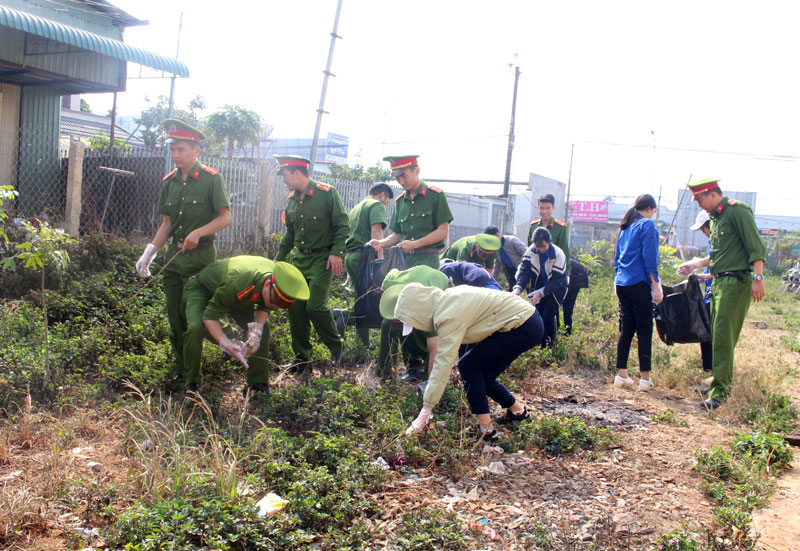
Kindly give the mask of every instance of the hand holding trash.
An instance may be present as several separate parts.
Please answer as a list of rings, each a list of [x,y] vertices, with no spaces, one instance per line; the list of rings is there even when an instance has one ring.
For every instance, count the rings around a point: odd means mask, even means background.
[[[544,291],[541,289],[537,290],[535,290],[529,297],[529,302],[534,305],[537,305],[542,299],[544,295]]]
[[[687,277],[702,267],[698,259],[694,259],[683,263],[678,267],[676,271],[679,276],[683,277]]]
[[[248,358],[254,354],[260,348],[263,331],[263,324],[256,322],[250,322],[247,327],[248,329],[248,336],[245,345],[245,350],[244,354],[245,358]]]
[[[151,276],[150,266],[157,253],[155,246],[150,242],[145,249],[142,255],[136,264],[136,271],[139,276],[143,278]]]
[[[420,412],[418,416],[412,423],[410,427],[406,430],[405,434],[409,435],[421,432],[425,427],[428,423],[432,417],[432,408],[428,407],[423,407]]]
[[[244,348],[236,345],[231,342],[231,340],[224,336],[219,340],[219,345],[222,350],[237,360],[246,367],[249,367],[244,355]]]

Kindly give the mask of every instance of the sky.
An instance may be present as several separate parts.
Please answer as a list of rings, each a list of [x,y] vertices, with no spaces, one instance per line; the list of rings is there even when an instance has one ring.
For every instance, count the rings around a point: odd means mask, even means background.
[[[531,172],[570,183],[572,198],[598,201],[609,195],[628,203],[639,193],[649,193],[674,209],[679,189],[690,179],[719,178],[724,191],[757,191],[758,214],[796,215],[800,209],[800,73],[796,70],[800,36],[795,30],[798,8],[790,1],[658,1],[420,0],[344,0],[331,71],[321,135],[332,132],[350,137],[349,164],[375,165],[384,155],[419,154],[423,177],[435,179],[504,180],[515,65],[520,68],[511,180],[526,183]],[[252,109],[274,127],[273,138],[312,138],[337,0],[227,0],[111,0],[115,5],[150,24],[125,30],[125,42],[175,58],[181,12],[183,19],[178,58],[190,68],[191,77],[176,81],[176,105],[183,106],[198,93],[206,99],[208,114],[228,103]],[[127,91],[118,97],[118,114],[135,116],[146,106],[145,99],[169,94],[169,79],[138,79],[139,67],[130,65]],[[85,96],[95,112],[104,112],[112,105],[108,95]],[[490,185],[487,194],[501,191]]]

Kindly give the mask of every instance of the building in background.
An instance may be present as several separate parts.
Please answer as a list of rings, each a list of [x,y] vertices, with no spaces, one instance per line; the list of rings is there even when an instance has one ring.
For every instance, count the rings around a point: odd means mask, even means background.
[[[329,132],[326,138],[319,138],[316,154],[314,169],[319,172],[330,173],[330,164],[343,165],[348,164],[349,137]],[[301,138],[297,139],[275,139],[275,155],[298,155],[310,159],[313,139],[309,138]]]
[[[76,139],[81,141],[89,147],[91,139],[101,135],[110,140],[111,134],[111,117],[82,111],[80,109],[80,96],[76,95],[62,96],[59,127],[59,149],[63,151],[68,150],[70,141]],[[119,120],[115,127],[114,136],[115,140],[120,140],[124,145],[132,147],[145,147],[144,141],[139,137],[132,135]]]

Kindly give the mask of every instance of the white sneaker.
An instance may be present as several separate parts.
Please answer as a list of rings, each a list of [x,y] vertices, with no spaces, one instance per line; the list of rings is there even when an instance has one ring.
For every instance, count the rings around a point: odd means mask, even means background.
[[[639,384],[639,390],[642,391],[649,391],[654,388],[654,384],[651,380],[647,379],[640,379]]]
[[[629,377],[621,377],[617,375],[614,380],[614,386],[622,388],[628,388],[633,387],[634,381]]]

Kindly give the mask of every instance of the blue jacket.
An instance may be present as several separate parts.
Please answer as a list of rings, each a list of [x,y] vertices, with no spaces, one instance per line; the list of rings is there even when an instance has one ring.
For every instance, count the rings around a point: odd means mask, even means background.
[[[500,288],[497,282],[484,267],[479,264],[463,261],[458,261],[449,263],[442,267],[440,271],[447,276],[451,283],[455,286],[464,285],[468,285],[476,287],[490,288],[499,290]]]
[[[659,233],[653,221],[645,217],[641,217],[633,222],[630,226],[619,232],[614,262],[615,270],[615,286],[631,286],[642,282],[651,283],[650,278],[651,273],[658,282]]]
[[[517,271],[514,289],[521,291],[531,284],[535,287],[538,281],[543,283],[544,296],[553,295],[560,305],[566,293],[568,283],[566,273],[566,256],[562,249],[552,244],[545,255],[540,255],[535,246],[531,245],[525,253]]]

